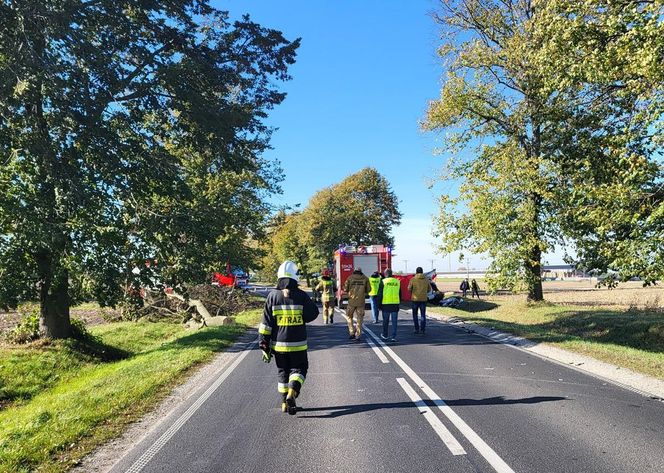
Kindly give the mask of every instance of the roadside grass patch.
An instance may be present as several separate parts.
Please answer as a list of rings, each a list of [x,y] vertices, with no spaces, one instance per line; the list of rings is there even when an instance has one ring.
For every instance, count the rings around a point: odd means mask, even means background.
[[[247,327],[255,325],[260,319],[261,310],[253,310],[237,315],[236,324],[189,331],[180,325],[167,323],[129,322],[98,326],[90,329],[95,342],[60,341],[49,343],[37,343],[23,347],[0,347],[0,390],[5,400],[5,407],[0,409],[0,471],[25,472],[38,470],[52,472],[65,471],[96,446],[117,435],[127,423],[137,419],[163,397],[190,372],[192,367],[209,360],[215,353],[229,346]]]
[[[536,342],[546,343],[652,376],[664,380],[664,312],[651,309],[626,309],[597,306],[568,306],[545,302],[530,304],[524,302],[493,300],[467,300],[464,308],[457,309],[445,308],[432,308],[434,312],[459,318],[465,321],[521,336]]]

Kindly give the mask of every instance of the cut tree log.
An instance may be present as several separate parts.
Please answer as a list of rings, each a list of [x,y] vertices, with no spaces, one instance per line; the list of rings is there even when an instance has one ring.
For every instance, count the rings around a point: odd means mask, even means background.
[[[212,317],[209,312],[205,306],[201,301],[192,299],[187,300],[182,296],[176,293],[173,292],[169,293],[165,293],[167,298],[174,298],[179,300],[187,304],[190,308],[195,307],[202,320],[202,326],[207,326],[207,323]]]

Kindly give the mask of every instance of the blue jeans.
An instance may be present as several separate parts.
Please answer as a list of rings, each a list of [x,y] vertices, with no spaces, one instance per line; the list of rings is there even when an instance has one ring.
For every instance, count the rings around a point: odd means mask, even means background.
[[[382,311],[383,319],[383,336],[386,337],[388,336],[388,331],[390,318],[392,322],[392,333],[391,338],[396,338],[397,332],[397,327],[398,311],[392,312],[387,312],[384,310]]]
[[[374,323],[377,323],[379,320],[379,312],[377,296],[370,296],[370,300],[372,317]]]
[[[420,331],[425,332],[426,326],[426,301],[412,301],[412,314],[414,323],[415,331]],[[421,315],[421,329],[418,321],[418,308]]]

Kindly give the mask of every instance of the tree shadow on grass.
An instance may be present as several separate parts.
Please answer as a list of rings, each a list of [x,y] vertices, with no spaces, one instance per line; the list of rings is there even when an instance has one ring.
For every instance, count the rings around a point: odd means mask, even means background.
[[[535,342],[544,342],[587,341],[603,344],[610,344],[637,349],[654,353],[664,353],[664,313],[647,310],[636,310],[622,311],[602,309],[598,310],[567,310],[556,314],[554,320],[537,324],[523,324],[516,322],[506,322],[484,317],[473,317],[470,321],[493,327],[499,330],[523,336]]]
[[[163,344],[151,351],[157,351],[178,350],[188,348],[202,348],[213,351],[219,351],[226,348],[235,341],[244,333],[247,327],[239,324],[217,327],[210,327],[206,329],[200,329],[169,342]]]
[[[306,413],[309,412],[327,412],[326,414],[316,415],[301,415],[300,418],[334,418],[342,416],[385,409],[414,408],[414,402],[392,402],[390,403],[375,403],[320,407],[307,408],[307,407],[298,408],[298,412]],[[494,397],[479,399],[472,399],[468,398],[464,399],[448,400],[443,401],[449,406],[478,406],[501,405],[530,404],[536,404],[546,402],[552,402],[568,400],[567,398],[556,396],[540,396],[518,399],[507,399],[503,396],[496,396]],[[426,400],[426,405],[430,407],[437,407],[433,402]]]

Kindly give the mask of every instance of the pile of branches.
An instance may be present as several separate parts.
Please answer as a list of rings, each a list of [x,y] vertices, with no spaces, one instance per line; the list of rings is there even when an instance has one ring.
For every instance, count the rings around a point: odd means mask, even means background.
[[[263,304],[256,298],[252,298],[250,294],[240,289],[236,288],[206,284],[202,284],[196,286],[190,287],[188,293],[188,298],[201,301],[209,312],[211,316],[227,316],[236,314],[240,312],[261,306]]]
[[[191,319],[204,323],[206,315],[201,314],[200,304],[202,304],[210,317],[223,316],[230,316],[249,309],[259,307],[261,302],[240,289],[206,284],[187,287],[182,294],[168,294],[162,290],[146,290],[143,299],[143,307],[134,311],[132,319],[146,318],[152,320],[158,320],[171,319],[186,322]],[[193,300],[200,303],[194,305]]]

